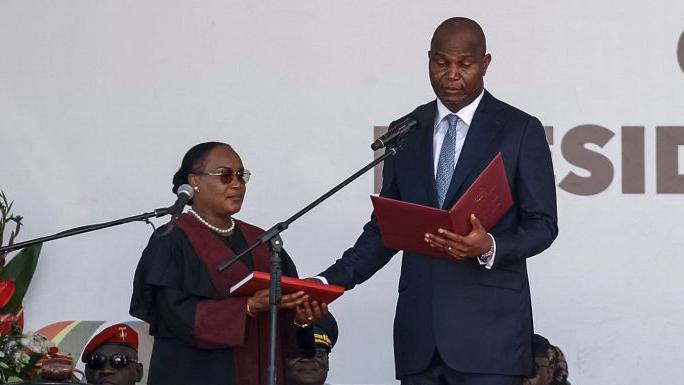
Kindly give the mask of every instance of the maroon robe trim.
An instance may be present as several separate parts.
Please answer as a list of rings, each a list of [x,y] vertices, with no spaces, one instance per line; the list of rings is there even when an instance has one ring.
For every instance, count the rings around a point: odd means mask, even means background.
[[[247,297],[229,297],[229,289],[250,273],[245,263],[240,260],[221,272],[217,271],[217,266],[235,254],[219,237],[191,215],[183,214],[178,219],[177,226],[184,231],[194,250],[205,265],[212,284],[221,298],[217,300],[204,299],[198,301],[195,312],[194,336],[198,347],[207,349],[218,348],[233,348],[236,384],[267,384],[269,321],[268,313],[263,312],[254,317],[247,316]],[[270,249],[262,245],[252,251],[254,270],[268,272],[270,263]],[[265,230],[240,221],[235,221],[250,246]],[[291,335],[293,331],[292,323],[293,317],[289,315],[280,318],[280,333],[286,335],[288,342],[293,340]],[[283,364],[281,354],[277,354],[278,384],[282,383]],[[281,338],[277,338],[277,351],[281,352]]]

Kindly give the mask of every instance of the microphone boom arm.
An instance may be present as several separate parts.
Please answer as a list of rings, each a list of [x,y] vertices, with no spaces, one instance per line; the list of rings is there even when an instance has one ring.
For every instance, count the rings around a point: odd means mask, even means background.
[[[385,153],[340,183],[286,220],[282,222],[277,223],[258,238],[256,242],[235,256],[217,266],[218,271],[223,271],[258,246],[267,243],[272,239],[288,228],[290,224],[296,220],[340,190],[378,164],[383,162],[387,158],[396,154],[399,148],[398,146],[388,146]]]
[[[170,208],[161,208],[153,211],[112,221],[78,227],[70,229],[51,235],[33,239],[0,248],[0,254],[6,253],[36,244],[76,235],[97,230],[115,226],[131,222],[138,221],[149,222],[149,219],[155,217],[161,217],[170,214]]]

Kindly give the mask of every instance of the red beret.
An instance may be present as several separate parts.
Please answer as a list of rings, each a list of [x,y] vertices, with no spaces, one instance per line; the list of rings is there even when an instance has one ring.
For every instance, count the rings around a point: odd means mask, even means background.
[[[123,323],[119,323],[108,327],[99,333],[89,341],[84,350],[81,359],[85,363],[92,353],[95,350],[105,343],[115,343],[129,346],[137,351],[138,347],[138,335],[136,331],[128,325]]]

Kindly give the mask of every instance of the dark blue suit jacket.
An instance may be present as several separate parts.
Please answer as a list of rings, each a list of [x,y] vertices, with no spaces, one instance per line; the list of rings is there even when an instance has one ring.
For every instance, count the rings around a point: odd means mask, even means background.
[[[542,124],[538,119],[496,99],[486,91],[472,121],[443,206],[450,208],[498,152],[502,154],[514,202],[513,207],[490,232],[496,240],[496,256],[493,268],[489,271],[474,259],[461,263],[404,252],[398,289],[399,294],[394,325],[395,362],[397,378],[423,371],[429,364],[436,349],[450,368],[464,372],[531,376],[533,372],[532,336],[533,332],[531,304],[525,259],[545,250],[557,236],[556,196],[552,163]],[[433,156],[433,133],[436,105],[435,100],[412,111],[420,126],[406,136],[402,150],[395,156],[384,164],[382,196],[435,207],[437,203]],[[333,265],[321,274],[332,284],[342,285],[349,289],[366,280],[387,263],[397,250],[384,248],[374,214],[355,244]]]

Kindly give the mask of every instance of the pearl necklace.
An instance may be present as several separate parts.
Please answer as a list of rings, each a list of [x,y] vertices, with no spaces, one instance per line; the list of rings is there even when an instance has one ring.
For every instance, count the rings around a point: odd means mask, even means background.
[[[210,229],[221,234],[227,234],[229,233],[233,230],[235,226],[235,222],[233,218],[229,217],[231,224],[228,228],[224,229],[222,229],[218,227],[211,224],[202,217],[196,212],[192,209],[189,209],[188,212],[192,214],[199,221]]]

